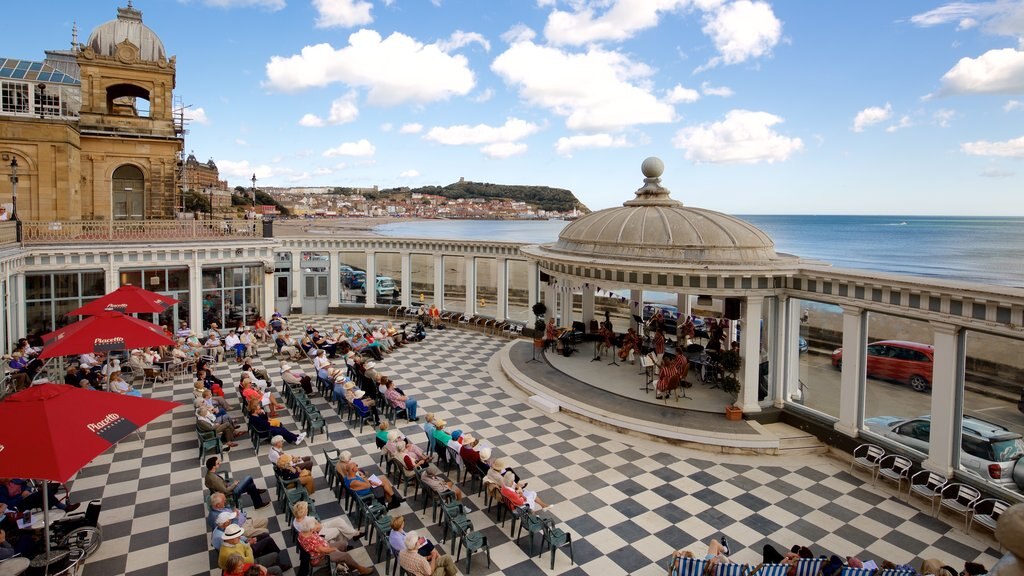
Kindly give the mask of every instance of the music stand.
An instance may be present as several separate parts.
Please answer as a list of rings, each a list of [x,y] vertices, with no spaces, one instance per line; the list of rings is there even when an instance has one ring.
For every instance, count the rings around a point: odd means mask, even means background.
[[[538,348],[537,344],[538,340],[534,341],[533,349],[532,358],[525,363],[535,362],[540,363],[541,361],[537,359],[537,352]],[[539,340],[541,344],[540,348],[542,349],[547,346],[544,340]]]
[[[598,340],[594,340],[594,355],[591,361],[592,362],[601,360],[600,355],[598,351],[600,343],[600,341]]]
[[[614,365],[619,366],[619,365],[616,361],[617,356],[616,352],[616,348],[615,339],[613,335],[612,342],[612,351],[611,358],[612,356],[612,361],[607,364],[610,365]]]
[[[650,393],[650,388],[653,383],[654,377],[654,369],[656,362],[653,353],[648,353],[650,354],[640,356],[641,362],[641,366],[643,366],[645,370],[639,374],[645,374],[645,385],[639,388],[647,393]]]

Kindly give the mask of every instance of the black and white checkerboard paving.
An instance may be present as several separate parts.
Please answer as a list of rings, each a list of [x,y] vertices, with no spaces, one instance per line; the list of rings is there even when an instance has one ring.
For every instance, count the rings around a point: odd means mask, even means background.
[[[470,330],[431,331],[425,341],[394,351],[379,365],[409,394],[419,399],[421,415],[434,411],[455,427],[489,441],[548,502],[560,527],[572,534],[575,564],[561,551],[551,572],[549,556],[529,558],[526,537],[517,544],[484,508],[482,496],[470,496],[472,525],[488,537],[492,564],[488,570],[483,555],[474,555],[472,573],[517,576],[536,574],[663,574],[671,550],[686,547],[701,555],[708,539],[727,535],[735,561],[757,563],[764,543],[786,548],[794,544],[809,544],[816,553],[915,563],[932,556],[958,568],[968,559],[989,566],[1000,556],[989,533],[966,536],[957,520],[935,521],[918,501],[909,505],[895,497],[892,488],[875,487],[828,456],[775,457],[726,456],[682,448],[601,429],[563,414],[547,415],[527,405],[522,394],[488,371],[488,362],[509,341]],[[85,576],[219,574],[205,523],[203,472],[198,457],[190,381],[182,378],[146,387],[145,394],[186,404],[146,426],[143,440],[131,436],[84,468],[73,482],[72,497],[76,502],[102,498],[103,545],[84,567]],[[329,436],[320,434],[289,451],[317,459],[315,500],[322,518],[343,513],[322,476],[323,448],[350,450],[360,465],[375,471],[378,452],[369,426],[361,434],[349,429],[326,401],[316,398],[328,423]],[[273,475],[265,443],[257,455],[245,435],[223,460],[235,479],[249,474],[273,493]],[[289,547],[296,567],[299,559],[285,527],[283,507],[278,504],[251,513],[268,519],[271,531],[281,548]],[[411,500],[390,513],[405,515],[407,529],[426,530],[439,542],[442,530],[421,513],[421,502]],[[233,405],[239,368],[231,360],[216,367]],[[278,383],[280,362],[263,346],[258,360]],[[292,324],[328,327],[342,321],[336,317],[295,317]],[[420,426],[399,420],[400,429],[420,444],[425,440]],[[358,547],[353,554],[361,563],[372,563],[376,551]],[[281,418],[288,428],[297,429],[287,410]],[[313,375],[311,363],[302,362],[303,369]],[[464,556],[458,570],[465,572]]]

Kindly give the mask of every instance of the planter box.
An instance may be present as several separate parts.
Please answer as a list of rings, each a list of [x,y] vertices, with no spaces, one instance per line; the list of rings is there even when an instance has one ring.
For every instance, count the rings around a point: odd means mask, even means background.
[[[727,420],[738,421],[742,419],[743,410],[735,406],[730,405],[725,407],[725,415]]]

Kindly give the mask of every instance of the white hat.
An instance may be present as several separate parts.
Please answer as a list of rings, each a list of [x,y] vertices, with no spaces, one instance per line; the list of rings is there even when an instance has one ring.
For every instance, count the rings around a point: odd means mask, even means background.
[[[343,388],[347,390],[351,389],[355,387],[355,383],[351,381],[352,380],[346,378],[343,385]]]
[[[371,361],[364,364],[365,369],[372,369],[376,366],[375,362]]]
[[[244,533],[244,529],[240,526],[236,524],[231,524],[224,530],[224,534],[223,538],[227,540],[241,537]]]
[[[361,398],[365,395],[365,391],[360,389],[355,392],[354,395],[356,399],[360,399]]]
[[[286,363],[282,365],[281,368],[282,371],[286,371],[291,370],[292,366],[289,364]]]
[[[485,447],[481,449],[480,448],[479,453],[481,460],[486,461],[490,459],[491,455],[491,451],[490,447]]]
[[[234,520],[237,516],[237,512],[233,511],[224,511],[219,514],[216,519],[216,524],[219,525],[224,524],[231,520]]]

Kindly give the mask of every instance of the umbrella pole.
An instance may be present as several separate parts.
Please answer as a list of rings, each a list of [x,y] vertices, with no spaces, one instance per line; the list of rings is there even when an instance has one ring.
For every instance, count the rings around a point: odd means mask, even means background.
[[[44,532],[45,557],[44,570],[44,576],[48,575],[48,570],[50,559],[50,530],[49,515],[48,511],[49,507],[48,502],[48,481],[44,479],[43,484],[43,502]]]

